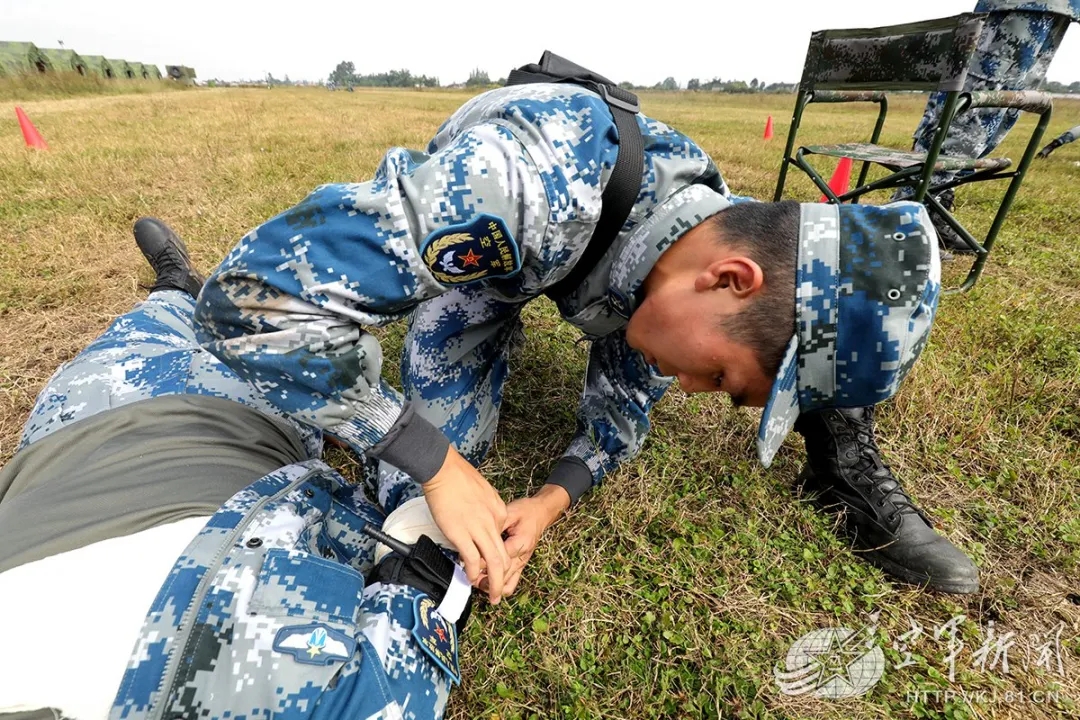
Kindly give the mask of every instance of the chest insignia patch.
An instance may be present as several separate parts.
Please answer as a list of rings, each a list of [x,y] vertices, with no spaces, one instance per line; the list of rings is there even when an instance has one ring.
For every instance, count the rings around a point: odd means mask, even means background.
[[[480,281],[487,278],[508,277],[517,273],[521,267],[520,250],[502,218],[482,213],[466,223],[448,226],[431,233],[425,240],[421,249],[422,260],[440,284],[462,284]]]
[[[419,594],[414,601],[414,625],[412,633],[423,651],[446,673],[454,684],[460,684],[460,673],[458,659],[458,644],[455,626],[447,621],[435,611],[437,604],[427,594]]]
[[[345,634],[326,625],[314,623],[309,625],[284,627],[276,634],[273,645],[273,650],[280,653],[291,655],[300,663],[318,665],[328,665],[334,662],[344,662],[352,657],[356,648],[356,641]]]

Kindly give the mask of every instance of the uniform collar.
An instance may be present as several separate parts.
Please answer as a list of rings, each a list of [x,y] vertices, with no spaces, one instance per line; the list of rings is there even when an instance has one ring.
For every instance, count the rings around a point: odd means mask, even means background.
[[[655,207],[644,220],[634,229],[613,263],[609,277],[608,302],[614,312],[628,319],[642,300],[642,288],[645,278],[663,253],[686,232],[711,216],[732,205],[728,199],[706,185],[694,184],[683,188]]]

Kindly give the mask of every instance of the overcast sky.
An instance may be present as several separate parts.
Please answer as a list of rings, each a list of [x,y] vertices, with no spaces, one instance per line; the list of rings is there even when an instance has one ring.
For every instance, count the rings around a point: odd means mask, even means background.
[[[405,68],[416,74],[436,75],[444,85],[465,80],[472,68],[485,69],[493,80],[506,75],[509,68],[537,60],[546,48],[617,80],[650,85],[672,75],[683,87],[691,77],[794,82],[799,78],[810,31],[819,29],[875,26],[946,16],[971,10],[976,0],[739,0],[669,0],[653,3],[622,0],[519,0],[501,3],[472,0],[394,0],[324,3],[239,0],[152,2],[129,0],[0,0],[0,40],[31,41],[41,47],[57,47],[60,40],[76,52],[158,64],[185,64],[195,68],[200,79],[258,79],[269,73],[296,80],[325,78],[339,61],[352,60],[360,74]],[[1071,27],[1048,73],[1048,79],[1066,82],[1080,80],[1080,27]]]

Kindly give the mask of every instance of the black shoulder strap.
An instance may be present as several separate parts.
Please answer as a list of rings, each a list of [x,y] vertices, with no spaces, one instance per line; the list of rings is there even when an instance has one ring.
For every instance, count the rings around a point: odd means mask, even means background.
[[[511,71],[506,85],[537,83],[567,83],[580,85],[596,92],[605,100],[613,116],[619,139],[618,155],[612,174],[602,193],[601,215],[588,245],[582,255],[566,277],[545,292],[550,298],[556,299],[576,289],[596,265],[614,241],[629,215],[639,195],[644,165],[644,142],[635,117],[640,109],[637,96],[617,86],[609,80],[549,51],[545,51],[539,63],[530,64]]]

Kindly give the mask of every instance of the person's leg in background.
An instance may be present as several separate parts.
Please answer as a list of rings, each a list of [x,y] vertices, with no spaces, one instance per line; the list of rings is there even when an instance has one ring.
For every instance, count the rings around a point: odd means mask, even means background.
[[[974,11],[989,13],[971,61],[964,89],[968,91],[1033,90],[1040,85],[1071,21],[1067,16],[1044,12],[1026,11],[997,11],[1001,3],[996,0],[980,0]],[[1016,109],[977,108],[959,114],[953,119],[941,150],[942,155],[981,158],[991,154],[1005,138],[1020,116]],[[926,153],[930,149],[943,106],[944,94],[936,91],[929,98],[922,118],[913,135],[913,150]],[[972,251],[932,209],[931,216],[944,247],[956,253]],[[945,209],[951,211],[955,201],[954,190],[947,190],[937,196]],[[935,172],[931,184],[938,185],[953,180],[958,172]],[[912,188],[905,188],[897,192],[895,199],[910,196]]]
[[[1080,124],[1065,132],[1042,148],[1038,154],[1038,157],[1044,159],[1046,158],[1057,149],[1065,145],[1073,142],[1080,138]]]

